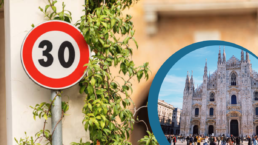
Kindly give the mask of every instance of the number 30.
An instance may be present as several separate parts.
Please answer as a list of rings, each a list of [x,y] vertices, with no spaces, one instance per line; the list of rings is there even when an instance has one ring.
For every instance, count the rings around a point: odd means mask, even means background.
[[[73,45],[68,41],[66,41],[62,43],[58,51],[58,58],[60,63],[64,68],[68,68],[73,64],[75,57],[75,51]],[[53,47],[51,42],[47,40],[43,40],[39,45],[39,48],[44,48],[44,46],[47,46],[46,50],[43,51],[43,56],[47,57],[47,60],[41,59],[38,60],[41,66],[46,67],[51,66],[54,60],[53,56],[50,53]],[[64,52],[66,47],[68,48],[69,52],[69,58],[67,62],[65,61],[64,56]]]

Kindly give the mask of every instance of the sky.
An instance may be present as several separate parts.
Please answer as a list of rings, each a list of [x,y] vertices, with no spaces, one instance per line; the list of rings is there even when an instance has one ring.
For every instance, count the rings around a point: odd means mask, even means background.
[[[187,73],[188,70],[190,75],[192,70],[193,72],[193,77],[195,85],[195,87],[200,86],[203,80],[205,61],[207,58],[207,63],[208,73],[212,74],[217,68],[217,63],[219,50],[219,46],[208,46],[210,47],[201,48],[196,50],[189,53],[183,57],[173,66],[172,66],[170,70],[163,81],[159,94],[159,99],[171,104],[175,107],[182,109],[183,95]],[[225,46],[226,57],[226,60],[229,60],[233,55],[240,60],[241,60],[241,50],[233,47],[227,46]],[[252,63],[252,67],[257,73],[258,71],[258,61],[255,57],[250,54],[249,53],[250,62]],[[224,46],[220,46],[221,52],[221,54],[223,54],[223,48]],[[245,52],[243,56],[246,56]],[[223,58],[223,55],[220,56]]]

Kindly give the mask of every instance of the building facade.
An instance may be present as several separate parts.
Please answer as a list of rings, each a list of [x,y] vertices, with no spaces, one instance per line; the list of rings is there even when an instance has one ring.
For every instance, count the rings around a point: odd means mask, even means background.
[[[166,134],[173,134],[172,120],[172,116],[174,108],[173,105],[169,104],[165,102],[163,101],[165,100],[158,100],[158,114],[161,127],[165,135]]]
[[[180,119],[181,113],[181,109],[177,108],[175,108],[173,112],[172,120],[172,124],[173,134],[175,135],[179,135],[180,133],[180,121],[181,117]]]
[[[240,60],[234,56],[226,61],[226,54],[224,50],[222,55],[219,49],[217,66],[217,70],[212,74],[208,76],[207,60],[204,68],[203,83],[197,88],[194,87],[193,75],[191,75],[191,79],[187,73],[183,98],[183,107],[181,115],[181,119],[180,134],[186,135],[193,134],[200,134],[209,135],[213,133],[216,135],[230,135],[232,134],[236,136],[241,135],[251,135],[258,134],[258,74],[252,69],[252,65],[249,59],[249,53],[244,54],[242,50]]]

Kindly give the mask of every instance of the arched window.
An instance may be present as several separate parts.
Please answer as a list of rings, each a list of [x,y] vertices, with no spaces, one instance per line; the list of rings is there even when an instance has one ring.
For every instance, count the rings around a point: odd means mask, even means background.
[[[210,116],[213,116],[214,112],[214,109],[212,108],[210,108]]]
[[[254,92],[254,100],[257,100],[258,102],[258,92]]]
[[[231,78],[231,86],[236,86],[236,74],[234,73],[232,73]]]
[[[215,95],[216,94],[212,93],[210,95],[210,101],[215,101]]]
[[[199,108],[195,108],[195,116],[198,116],[199,114]]]
[[[255,110],[256,110],[255,114],[258,115],[258,107],[256,107]]]
[[[237,99],[235,95],[232,95],[231,98],[231,104],[237,104]]]

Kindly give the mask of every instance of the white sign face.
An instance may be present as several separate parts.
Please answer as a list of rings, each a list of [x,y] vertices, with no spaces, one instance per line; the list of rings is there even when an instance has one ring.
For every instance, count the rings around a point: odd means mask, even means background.
[[[59,31],[52,31],[44,34],[39,37],[36,41],[33,47],[32,53],[32,57],[34,64],[39,71],[44,75],[51,78],[57,79],[65,77],[72,73],[77,67],[79,63],[80,57],[80,51],[78,46],[75,40],[69,35],[63,32]],[[67,45],[62,48],[60,46],[63,44],[67,43]],[[62,64],[62,63],[68,64],[65,68]],[[52,59],[50,55],[52,55],[53,61],[48,59]],[[49,63],[50,64],[46,65],[44,63],[46,63],[49,62]],[[47,51],[51,49],[52,49],[49,53]],[[69,44],[70,42],[70,46],[69,48]],[[41,63],[41,59],[42,61],[43,63]]]
[[[84,75],[87,67],[82,67],[89,62],[90,54],[90,50],[81,33],[77,28],[70,24],[62,21],[50,21],[40,25],[36,27],[29,33],[25,39],[23,44],[21,53],[22,63],[25,70],[29,77],[38,84],[44,87],[57,90],[63,89],[71,86],[78,82]]]

